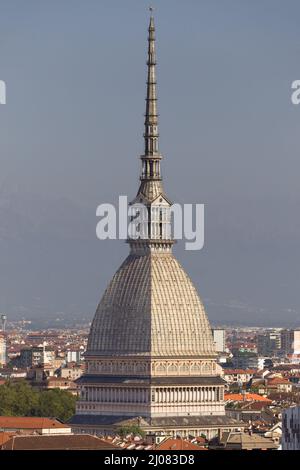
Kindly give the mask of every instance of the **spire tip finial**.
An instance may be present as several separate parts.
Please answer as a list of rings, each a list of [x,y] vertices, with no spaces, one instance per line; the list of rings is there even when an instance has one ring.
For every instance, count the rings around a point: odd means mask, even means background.
[[[146,108],[145,119],[145,131],[144,135],[145,143],[145,152],[144,154],[147,159],[155,158],[155,167],[157,162],[160,157],[158,146],[158,117],[157,108],[156,85],[156,65],[155,42],[155,31],[154,18],[152,13],[153,7],[149,5],[150,14],[151,12],[148,30],[148,39],[147,82]],[[160,178],[159,169],[158,167],[155,171],[155,177]],[[154,177],[154,167],[151,175],[151,178]]]
[[[154,30],[154,17],[153,13],[154,9],[152,6],[149,6],[150,16],[150,22],[149,27]]]

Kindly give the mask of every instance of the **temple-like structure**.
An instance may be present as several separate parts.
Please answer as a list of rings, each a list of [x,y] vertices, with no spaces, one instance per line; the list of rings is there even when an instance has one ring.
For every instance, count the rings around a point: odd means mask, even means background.
[[[86,372],[79,380],[81,391],[75,415],[70,422],[75,432],[110,433],[126,424],[137,424],[149,433],[178,435],[195,435],[206,434],[209,438],[224,430],[232,430],[238,425],[235,421],[225,416],[224,397],[224,381],[220,375],[220,368],[217,364],[211,329],[202,303],[192,282],[172,253],[172,246],[170,208],[172,204],[164,192],[160,168],[162,156],[159,150],[159,141],[156,84],[155,28],[153,16],[151,14],[148,35],[147,88],[144,138],[145,144],[144,153],[141,157],[142,165],[139,190],[133,202],[143,203],[149,215],[146,223],[147,237],[128,240],[130,253],[110,282],[99,304],[91,327],[86,354]]]

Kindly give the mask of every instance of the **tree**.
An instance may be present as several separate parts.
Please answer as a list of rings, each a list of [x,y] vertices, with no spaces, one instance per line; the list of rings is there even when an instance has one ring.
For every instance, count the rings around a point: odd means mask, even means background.
[[[38,405],[38,392],[34,391],[31,386],[24,381],[14,383],[10,381],[0,387],[0,415],[19,416],[31,416],[34,412]]]
[[[75,409],[76,397],[69,392],[63,390],[57,389],[51,389],[53,390],[44,391],[40,393],[38,404],[38,410],[39,416],[51,416],[56,417],[64,421],[68,420],[74,413]]]
[[[127,426],[123,426],[118,429],[117,432],[121,437],[124,437],[130,434],[143,437],[145,436],[145,432],[137,425],[129,425]]]
[[[74,414],[76,398],[70,392],[58,389],[55,389],[43,391],[37,391],[25,381],[13,382],[8,381],[8,382],[0,386],[0,415],[13,416],[34,416],[55,417],[63,421],[67,420]]]

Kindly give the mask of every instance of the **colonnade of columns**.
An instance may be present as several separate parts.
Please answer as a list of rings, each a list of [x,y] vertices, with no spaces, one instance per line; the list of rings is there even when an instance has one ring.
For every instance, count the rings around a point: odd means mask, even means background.
[[[173,388],[169,387],[157,388],[152,392],[152,402],[159,403],[184,403],[207,402],[213,402],[223,400],[223,390],[218,387],[212,387],[177,387]]]
[[[110,387],[86,387],[85,397],[85,401],[93,402],[114,403],[147,403],[149,395],[149,390],[141,388]]]
[[[147,388],[131,387],[105,387],[87,386],[82,390],[81,397],[84,401],[92,402],[115,403],[146,403],[150,402],[150,392],[151,394],[151,403],[189,403],[218,402],[224,400],[224,391],[223,387],[211,386],[198,386],[176,387],[156,387],[151,390]]]
[[[143,168],[142,177],[145,178],[159,178],[160,176],[160,164],[159,160],[151,159],[152,158],[146,159],[147,158],[143,159]]]

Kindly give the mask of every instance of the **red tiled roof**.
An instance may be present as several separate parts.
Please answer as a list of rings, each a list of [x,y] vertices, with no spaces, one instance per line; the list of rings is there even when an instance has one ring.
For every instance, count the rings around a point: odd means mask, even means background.
[[[65,378],[52,376],[47,378],[47,382],[60,383],[65,384],[63,385],[68,385],[73,382],[72,381],[72,380],[67,379],[69,378]]]
[[[112,444],[104,441],[103,440],[91,435],[52,435],[43,436],[39,435],[31,436],[14,436],[2,445],[2,450],[94,450],[119,450],[119,448]]]
[[[207,450],[206,448],[202,447],[199,446],[188,441],[181,439],[175,439],[169,438],[158,444],[155,448],[155,450]]]
[[[13,433],[4,432],[0,432],[0,446],[2,445],[10,439],[13,435]]]
[[[199,436],[194,439],[197,441],[198,445],[199,443],[204,444],[207,442],[205,438],[203,437]]]
[[[267,402],[271,403],[271,400],[268,399],[258,394],[252,393],[240,394],[242,393],[234,393],[232,394],[225,394],[224,397],[225,401],[256,401]]]
[[[269,406],[269,402],[263,402],[265,401],[260,402],[256,401],[257,402],[246,402],[243,407],[243,405],[242,404],[242,408],[243,410],[254,411],[260,411],[264,409],[268,404]]]
[[[0,416],[0,429],[39,429],[62,428],[68,428],[68,426],[58,421],[59,420],[43,417],[27,417],[5,416]]]
[[[288,384],[291,385],[291,383],[288,379],[276,377],[268,379],[268,385],[284,384]]]

